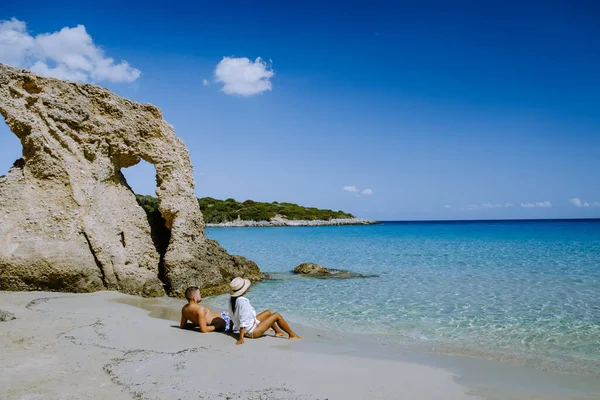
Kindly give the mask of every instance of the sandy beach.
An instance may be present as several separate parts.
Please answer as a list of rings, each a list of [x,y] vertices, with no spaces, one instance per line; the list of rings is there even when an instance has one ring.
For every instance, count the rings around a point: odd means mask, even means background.
[[[166,399],[189,398],[214,399],[377,399],[409,398],[414,399],[471,399],[466,389],[455,382],[452,374],[441,369],[398,361],[305,351],[301,347],[320,340],[305,332],[305,341],[297,342],[271,337],[248,341],[242,346],[235,346],[233,337],[222,334],[204,334],[179,329],[176,322],[149,316],[147,311],[117,302],[131,300],[130,296],[114,292],[99,292],[91,294],[67,294],[36,292],[18,293],[2,292],[0,296],[1,308],[14,314],[17,319],[0,323],[0,347],[1,351],[0,398],[9,399]]]
[[[537,378],[546,389],[542,392],[523,392],[516,394],[504,390],[525,376],[518,367],[480,364],[455,358],[445,358],[446,364],[457,368],[442,368],[399,357],[395,348],[383,345],[377,350],[378,339],[368,344],[360,338],[297,328],[306,339],[300,342],[268,336],[257,340],[247,340],[243,346],[234,346],[235,338],[221,333],[204,334],[178,328],[176,299],[146,299],[106,291],[89,294],[72,294],[37,292],[0,292],[1,309],[12,313],[17,319],[0,322],[0,399],[175,399],[179,398],[224,399],[470,399],[482,398],[499,399],[575,398],[590,399],[594,397],[561,390],[549,383],[550,375]],[[486,382],[480,377],[470,381],[459,376],[461,368],[473,376],[487,369],[493,380]]]

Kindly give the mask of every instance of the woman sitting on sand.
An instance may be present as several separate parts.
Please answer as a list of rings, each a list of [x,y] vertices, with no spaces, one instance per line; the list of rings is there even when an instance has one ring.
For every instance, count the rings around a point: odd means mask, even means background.
[[[268,309],[262,312],[258,315],[247,298],[243,296],[251,286],[251,281],[238,277],[231,281],[230,285],[231,293],[230,305],[234,323],[240,330],[239,340],[235,344],[240,345],[244,343],[244,337],[251,338],[257,338],[262,336],[265,332],[271,328],[275,331],[275,336],[284,336],[282,330],[286,332],[292,340],[303,339],[293,332],[289,325],[279,313],[271,313]]]

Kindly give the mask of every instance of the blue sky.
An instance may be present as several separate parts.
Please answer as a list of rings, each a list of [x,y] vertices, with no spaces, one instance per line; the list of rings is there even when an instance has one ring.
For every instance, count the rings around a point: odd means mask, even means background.
[[[0,61],[50,74],[61,73],[105,86],[126,97],[159,106],[188,147],[196,173],[197,196],[295,202],[303,205],[346,210],[360,216],[377,220],[600,217],[600,4],[592,1],[536,2],[333,2],[221,2],[168,7],[147,1],[125,7],[119,2],[28,2],[4,0],[0,12],[0,20],[13,22],[0,29]],[[20,155],[21,145],[5,125],[0,125],[0,171],[5,172]],[[139,193],[154,193],[154,172],[152,166],[140,165],[124,171],[132,187]],[[65,46],[53,46],[56,40],[75,41],[87,37],[94,41],[81,50],[95,65],[87,69],[73,69],[75,46],[65,59]],[[19,43],[9,42],[6,35],[19,33]],[[68,28],[63,38],[46,35]],[[114,59],[109,68],[99,68],[108,57]]]

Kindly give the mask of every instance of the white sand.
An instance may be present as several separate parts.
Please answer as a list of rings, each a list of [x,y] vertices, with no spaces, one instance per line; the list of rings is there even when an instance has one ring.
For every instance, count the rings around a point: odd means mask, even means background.
[[[320,340],[309,333],[302,343],[267,336],[256,340],[247,339],[243,346],[234,346],[235,339],[220,333],[203,334],[176,328],[177,322],[150,317],[145,310],[115,302],[131,297],[113,292],[100,292],[92,294],[70,294],[35,292],[18,293],[0,292],[0,308],[13,313],[18,319],[0,323],[0,399],[176,399],[180,398],[211,399],[473,399],[464,388],[456,383],[452,374],[442,369],[399,361],[346,355],[339,351],[321,352],[303,351],[303,346]]]

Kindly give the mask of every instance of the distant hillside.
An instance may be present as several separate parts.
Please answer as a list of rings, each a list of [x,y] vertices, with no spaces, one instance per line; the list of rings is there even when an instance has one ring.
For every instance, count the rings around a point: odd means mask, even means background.
[[[270,203],[247,200],[241,203],[233,199],[219,200],[209,197],[198,199],[205,223],[214,224],[229,222],[239,219],[246,221],[267,221],[276,216],[280,216],[292,220],[309,220],[307,221],[320,220],[342,219],[355,218],[352,214],[346,213],[341,211],[325,210],[309,207],[304,207],[290,203],[280,203],[276,202]],[[152,196],[136,195],[138,202],[144,209],[150,218],[155,217],[159,217],[158,208],[158,199]]]

